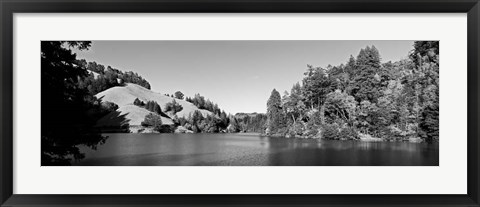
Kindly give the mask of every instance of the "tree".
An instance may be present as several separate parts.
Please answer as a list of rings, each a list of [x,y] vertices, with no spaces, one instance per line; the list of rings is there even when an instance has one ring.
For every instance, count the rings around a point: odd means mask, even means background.
[[[302,118],[302,117],[306,110],[306,106],[303,102],[303,98],[302,91],[300,84],[298,82],[292,87],[290,95],[287,95],[283,101],[283,106],[285,110],[287,116],[293,121],[293,125],[295,126],[297,120]]]
[[[227,131],[231,133],[235,133],[240,131],[241,127],[237,119],[233,116],[229,115],[229,124],[227,128]]]
[[[374,113],[378,110],[377,106],[373,103],[372,103],[367,100],[365,100],[360,103],[360,105],[357,109],[357,125],[360,129],[361,132],[365,134],[370,134],[374,133],[375,129],[375,123],[376,125],[375,119],[375,115]]]
[[[333,81],[328,76],[325,69],[319,67],[315,68],[311,65],[307,65],[308,70],[303,74],[307,76],[303,79],[303,95],[305,98],[307,107],[310,107],[312,111],[314,108],[318,108],[320,114],[320,118],[322,125],[324,122],[324,102],[327,94],[331,92],[335,88],[331,87],[333,86]]]
[[[137,106],[143,106],[146,104],[142,101],[141,101],[137,98],[135,99],[133,104]]]
[[[161,108],[158,104],[159,103],[154,102],[154,106],[153,111],[154,112],[158,114],[161,114],[162,113]]]
[[[91,42],[51,41],[41,41],[41,91],[42,95],[41,104],[41,149],[42,165],[69,165],[72,160],[82,159],[85,156],[79,151],[78,145],[85,145],[93,149],[98,145],[103,143],[106,138],[99,133],[94,127],[97,119],[104,114],[92,113],[88,113],[88,111],[98,111],[100,106],[97,99],[88,92],[88,89],[79,87],[79,82],[88,76],[88,71],[77,61],[75,52],[74,54],[71,49],[86,50],[91,46]]]
[[[229,123],[229,119],[226,113],[224,112],[226,111],[221,111],[220,116],[221,121],[220,124],[220,128],[225,129],[228,127]]]
[[[374,46],[370,47],[368,45],[365,49],[361,49],[356,61],[356,68],[353,79],[352,95],[354,96],[357,102],[367,100],[372,103],[376,103],[378,98],[381,96],[381,91],[382,91],[378,74],[381,66],[380,63],[380,56],[378,50]]]
[[[102,65],[95,62],[87,62],[83,59],[76,61],[77,65],[87,70],[90,74],[87,78],[79,80],[79,88],[87,88],[91,95],[94,95],[100,92],[115,86],[120,86],[125,84],[123,83],[133,83],[144,87],[150,90],[150,84],[138,74],[131,71],[125,72],[125,73],[108,65],[106,70],[104,65]]]
[[[332,81],[328,77],[325,69],[319,67],[315,68],[311,65],[307,65],[308,70],[303,74],[307,76],[303,79],[304,94],[303,94],[306,100],[309,107],[313,108],[318,107],[319,110],[323,104],[326,94],[332,91],[331,85]]]
[[[424,59],[428,57],[428,62],[434,62],[438,63],[439,57],[438,59],[439,53],[439,41],[415,41],[413,46],[414,48],[412,52],[411,52],[409,56],[414,62],[417,66],[421,66],[425,62]]]
[[[156,131],[160,132],[162,128],[162,123],[161,116],[157,115],[159,114],[150,113],[149,114],[145,116],[144,121],[141,122],[141,125],[147,127],[153,127],[155,131]]]
[[[281,104],[281,98],[279,92],[275,89],[273,89],[273,90],[270,97],[267,102],[267,130],[269,134],[274,134],[278,132],[285,127],[285,121],[283,112]]]
[[[328,94],[325,102],[325,112],[327,117],[329,117],[330,123],[332,123],[340,121],[344,123],[348,123],[352,127],[355,119],[356,103],[353,96],[351,96],[337,89],[336,91]]]
[[[419,129],[420,127],[419,135],[425,140],[429,142],[438,141],[439,129],[439,41],[416,41],[414,44],[414,49],[409,57],[415,62],[415,81],[417,84],[416,93],[418,102],[420,106],[420,112],[418,117],[419,121]]]
[[[355,59],[351,54],[350,57],[345,67],[345,73],[347,73],[350,80],[354,77],[354,73],[357,71],[355,71],[356,67],[356,61]]]
[[[176,92],[175,92],[174,96],[175,94],[175,98],[183,100],[184,96],[184,94],[182,92],[178,91]]]
[[[408,59],[404,59],[394,62],[381,63],[380,52],[373,46],[368,46],[360,50],[357,57],[350,56],[346,64],[335,66],[329,65],[324,68],[308,65],[301,85],[297,82],[289,93],[287,91],[283,97],[274,89],[267,103],[266,125],[267,134],[282,135],[286,134],[307,137],[317,137],[321,133],[325,138],[336,139],[358,139],[358,132],[386,139],[399,140],[414,137],[420,137],[426,141],[439,141],[439,46],[438,41],[416,41]],[[251,125],[256,122],[251,117],[240,114],[235,114],[241,128],[249,130]],[[324,130],[319,133],[318,129]]]
[[[183,109],[182,105],[178,104],[174,98],[172,101],[172,102],[167,103],[165,107],[165,111],[170,111],[174,114],[182,110],[183,110]]]
[[[162,112],[161,108],[158,104],[157,102],[153,101],[147,101],[146,106],[145,104],[145,108],[149,111],[153,112],[157,114],[161,114]]]

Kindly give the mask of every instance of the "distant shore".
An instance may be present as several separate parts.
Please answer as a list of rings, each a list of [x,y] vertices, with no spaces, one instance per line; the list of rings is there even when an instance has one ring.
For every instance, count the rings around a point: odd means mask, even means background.
[[[290,136],[286,136],[278,134],[270,135],[264,133],[256,132],[230,132],[222,131],[224,132],[210,133],[211,134],[235,134],[247,136],[257,136],[273,138],[298,139],[302,139],[325,140],[330,140],[328,139],[323,139],[320,135],[311,137],[299,136],[292,137]],[[373,142],[403,142],[420,143],[425,141],[420,138],[411,138],[399,140],[390,139],[373,137],[369,135],[361,134],[358,139],[339,139],[336,141],[350,141]],[[107,128],[104,130],[102,130],[102,133],[121,133],[144,134],[163,134],[152,129],[152,127],[134,126],[130,126],[129,131],[124,129],[114,128]],[[189,130],[178,130],[179,127],[171,133],[178,134],[198,134],[192,132]],[[208,133],[198,133],[201,134],[210,134]]]

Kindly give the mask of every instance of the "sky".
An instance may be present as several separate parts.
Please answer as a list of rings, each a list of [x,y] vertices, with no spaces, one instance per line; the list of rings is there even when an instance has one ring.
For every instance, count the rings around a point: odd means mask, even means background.
[[[354,40],[340,41],[305,40],[255,41],[240,41],[235,41],[93,41],[90,49],[86,51],[75,51],[78,59],[85,59],[89,62],[94,61],[105,66],[109,66],[124,71],[132,71],[136,72],[148,81],[155,92],[172,94],[177,91],[181,91],[187,96],[191,97],[198,93],[216,103],[228,113],[251,112],[265,113],[267,101],[274,87],[283,95],[284,90],[289,92],[293,84],[302,80],[308,64],[315,66],[325,67],[330,64],[334,66],[346,63],[351,54],[356,57],[362,48],[373,45],[379,50],[382,62],[396,61],[407,57],[409,52],[413,49],[413,41],[383,41],[358,41]]]

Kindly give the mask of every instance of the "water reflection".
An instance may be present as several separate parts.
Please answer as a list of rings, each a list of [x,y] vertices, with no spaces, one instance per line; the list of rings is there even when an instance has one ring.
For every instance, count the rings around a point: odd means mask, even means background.
[[[160,165],[172,166],[183,165],[192,165],[215,166],[222,165],[245,166],[268,166],[272,165],[293,166],[382,166],[387,165],[391,166],[420,165],[439,166],[438,144],[392,142],[330,141],[326,140],[271,138],[254,135],[236,134],[110,134],[110,139],[96,151],[85,148],[81,150],[86,153],[86,159],[74,164],[79,165]]]

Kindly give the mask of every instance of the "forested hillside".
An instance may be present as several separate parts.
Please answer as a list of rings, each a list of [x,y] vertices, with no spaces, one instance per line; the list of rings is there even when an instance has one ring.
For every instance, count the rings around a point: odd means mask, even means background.
[[[382,63],[379,51],[373,46],[362,49],[356,57],[351,56],[346,63],[337,66],[317,67],[308,65],[303,79],[298,83],[294,84],[290,92],[285,91],[282,95],[274,88],[267,103],[267,113],[266,134],[272,136],[303,137],[331,139],[339,139],[380,138],[384,140],[396,140],[421,139],[429,142],[438,141],[439,135],[439,42],[431,41],[416,41],[411,52],[406,59],[395,62]]]
[[[110,66],[105,67],[104,65],[93,62],[88,62],[83,59],[81,60],[77,60],[76,63],[80,67],[88,71],[88,75],[79,79],[79,86],[88,90],[91,95],[94,95],[98,93],[106,90],[113,87],[122,85],[125,83],[133,83],[144,87],[145,88],[150,89],[151,87],[149,82],[136,73],[132,71],[124,72],[118,69],[113,68]]]

